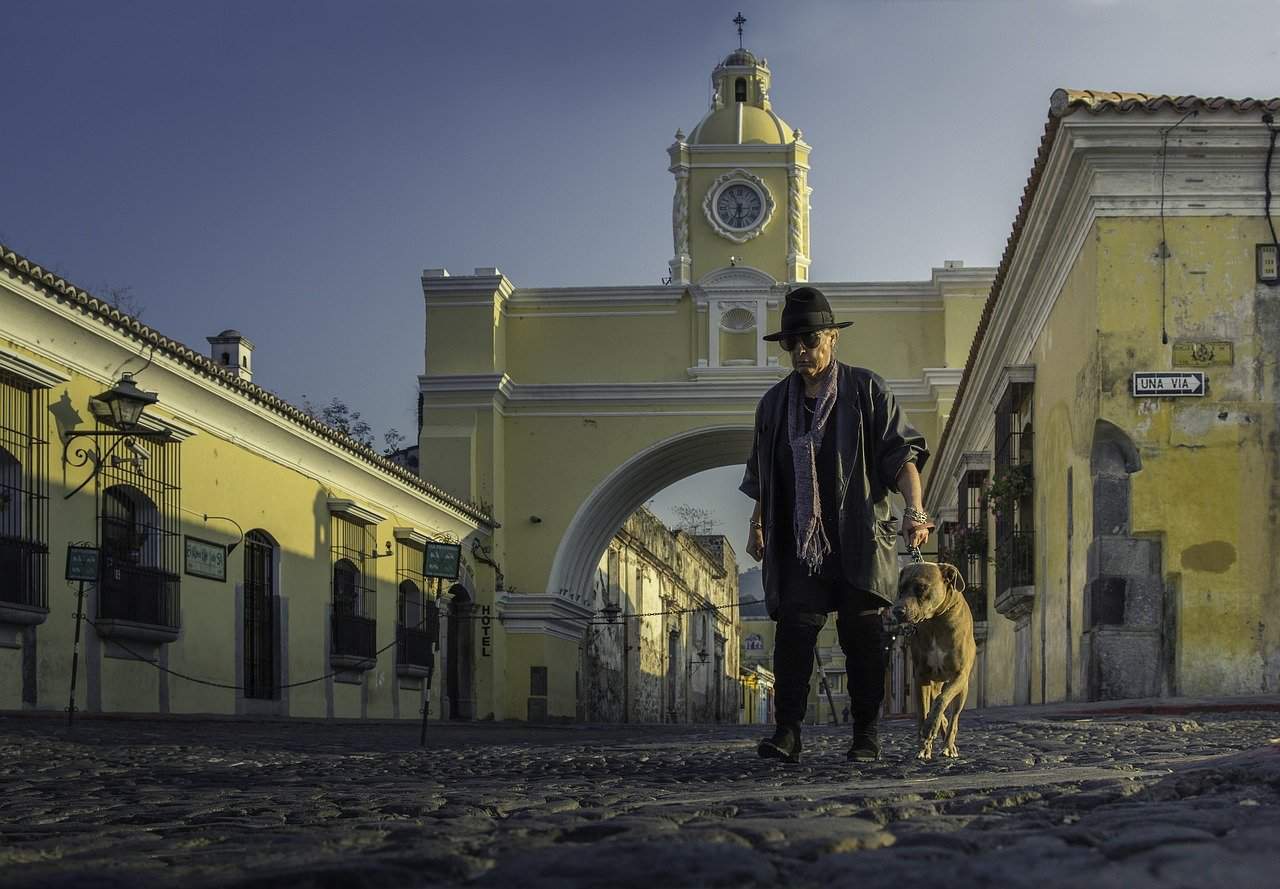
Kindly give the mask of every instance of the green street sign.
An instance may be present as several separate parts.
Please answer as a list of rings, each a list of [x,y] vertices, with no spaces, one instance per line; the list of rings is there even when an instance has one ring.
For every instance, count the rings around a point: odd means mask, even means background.
[[[96,582],[98,578],[99,551],[96,547],[69,545],[67,550],[66,579],[69,581]]]
[[[458,578],[461,549],[461,545],[432,541],[428,541],[426,545],[423,574],[427,577],[433,577],[453,580]]]

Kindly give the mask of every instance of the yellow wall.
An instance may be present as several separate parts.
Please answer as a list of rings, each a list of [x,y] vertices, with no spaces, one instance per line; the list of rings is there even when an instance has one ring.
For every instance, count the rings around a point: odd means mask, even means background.
[[[138,378],[140,386],[160,393],[160,402],[146,414],[193,434],[175,446],[181,451],[180,533],[227,545],[239,539],[234,523],[202,516],[227,516],[245,530],[265,530],[279,546],[278,584],[285,614],[283,682],[295,682],[331,672],[327,640],[332,565],[328,497],[351,499],[385,517],[375,528],[379,553],[399,526],[428,534],[449,533],[469,544],[479,527],[450,508],[441,508],[426,494],[240,396],[228,393],[160,352]],[[40,417],[48,441],[49,493],[48,619],[38,627],[37,705],[41,710],[65,708],[70,679],[76,589],[63,579],[67,544],[97,540],[95,482],[68,500],[63,495],[86,478],[89,468],[64,465],[61,432],[94,428],[88,400],[110,386],[111,371],[137,352],[137,346],[85,316],[75,315],[29,285],[13,280],[0,287],[0,313],[7,319],[0,349],[70,379],[49,391],[50,414]],[[276,703],[246,705],[237,691],[197,684],[138,661],[86,624],[83,628],[77,694],[79,709],[117,712],[236,713],[245,709],[297,716],[418,717],[421,691],[399,689],[393,644],[353,686],[326,680],[287,690]],[[237,684],[237,637],[243,618],[237,605],[237,588],[243,584],[246,546],[240,545],[228,558],[226,583],[180,574],[181,629],[177,640],[160,646],[128,639],[122,643],[140,653],[159,652],[161,666],[219,684]],[[397,616],[396,558],[366,561],[376,592],[377,648],[394,641]],[[21,649],[0,649],[0,710],[21,708]],[[442,676],[436,673],[433,713],[439,714]],[[486,589],[472,592],[492,604],[492,580]],[[97,616],[92,589],[86,613],[91,620]]]
[[[1143,469],[1133,476],[1133,532],[1157,537],[1163,542],[1164,570],[1177,609],[1177,691],[1184,694],[1255,692],[1274,687],[1280,673],[1280,625],[1273,618],[1280,604],[1275,553],[1277,392],[1273,354],[1280,332],[1275,313],[1276,290],[1256,283],[1254,245],[1269,238],[1263,221],[1239,217],[1191,218],[1166,220],[1167,241],[1171,255],[1167,265],[1168,324],[1171,344],[1181,339],[1230,340],[1236,346],[1233,366],[1204,368],[1209,381],[1206,398],[1136,399],[1128,395],[1132,370],[1172,370],[1171,349],[1160,342],[1160,263],[1155,257],[1160,235],[1158,220],[1100,221],[1099,292],[1100,335],[1099,342],[1103,416],[1130,433],[1142,453]]]
[[[1093,224],[1026,363],[1034,364],[1036,599],[1031,621],[1031,702],[1082,698],[1088,691],[1082,647],[1089,546],[1094,534],[1090,457],[1096,419],[1109,420],[1133,439],[1143,467],[1131,476],[1132,535],[1161,542],[1168,613],[1173,614],[1174,694],[1257,693],[1275,685],[1280,673],[1280,629],[1269,618],[1280,605],[1275,555],[1274,504],[1277,381],[1266,362],[1280,331],[1273,292],[1255,282],[1253,245],[1266,235],[1259,220],[1221,217],[1166,220],[1170,256],[1167,269],[1168,345],[1161,343],[1160,229],[1158,220],[1134,218],[1104,219]],[[1134,398],[1130,390],[1133,372],[1183,369],[1173,366],[1172,344],[1198,340],[1232,341],[1234,364],[1206,367],[1208,394],[1202,398]],[[1014,624],[991,609],[987,644],[986,700],[990,706],[1014,702]],[[1068,468],[1074,488],[1069,566],[1067,499]],[[996,593],[993,564],[988,587]]]

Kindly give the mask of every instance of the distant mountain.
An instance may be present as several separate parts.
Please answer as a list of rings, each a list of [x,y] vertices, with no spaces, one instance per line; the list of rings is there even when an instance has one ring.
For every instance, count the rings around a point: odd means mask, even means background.
[[[764,595],[761,568],[755,567],[739,574],[739,600],[742,605],[740,609],[740,615],[744,618],[757,618],[768,617],[768,613],[764,603]],[[753,604],[744,604],[749,602]]]

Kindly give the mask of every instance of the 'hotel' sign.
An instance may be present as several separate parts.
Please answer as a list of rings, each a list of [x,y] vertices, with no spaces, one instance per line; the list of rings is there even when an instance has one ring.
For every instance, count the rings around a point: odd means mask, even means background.
[[[1206,388],[1205,373],[1198,371],[1185,372],[1134,372],[1132,380],[1132,396],[1139,397],[1204,396]]]

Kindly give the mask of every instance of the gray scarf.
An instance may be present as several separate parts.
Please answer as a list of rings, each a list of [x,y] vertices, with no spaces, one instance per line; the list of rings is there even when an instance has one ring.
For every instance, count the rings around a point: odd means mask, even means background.
[[[816,461],[816,453],[821,444],[826,426],[837,400],[837,362],[833,356],[820,378],[812,425],[806,433],[804,426],[804,381],[799,373],[793,373],[788,392],[788,437],[792,451],[795,480],[795,495],[793,517],[798,557],[808,568],[811,575],[819,573],[825,556],[832,550],[823,528]]]

